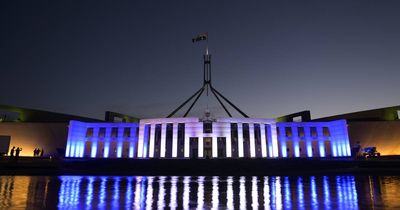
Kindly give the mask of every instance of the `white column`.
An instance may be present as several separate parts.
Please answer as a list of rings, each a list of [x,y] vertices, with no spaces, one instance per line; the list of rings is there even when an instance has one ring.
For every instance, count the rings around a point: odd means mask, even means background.
[[[238,138],[238,151],[239,157],[243,157],[244,156],[243,145],[243,124],[238,122],[237,124]]]
[[[107,127],[105,132],[105,136],[104,140],[105,138],[104,147],[104,158],[108,158],[109,157],[110,143],[111,131],[111,127]]]
[[[305,137],[306,141],[307,155],[307,157],[313,157],[312,147],[311,130],[309,126],[304,126]]]
[[[297,126],[291,126],[292,134],[293,145],[294,151],[294,156],[296,157],[300,157],[300,153],[299,140],[298,130]]]
[[[197,136],[199,137],[198,142],[198,156],[199,158],[203,158],[204,156],[204,138],[202,130],[202,128],[200,133],[199,131]]]
[[[184,145],[184,157],[189,158],[190,153],[189,153],[190,148],[189,135],[193,134],[192,133],[191,130],[192,128],[188,127],[191,125],[189,124],[185,124],[185,128]]]
[[[136,146],[136,141],[138,141],[138,137],[136,135],[136,127],[131,127],[130,129],[129,142],[130,140],[129,153],[129,158],[133,158],[135,155],[135,150],[137,153],[137,149],[139,148],[135,148]]]
[[[287,157],[287,152],[286,141],[287,139],[285,130],[285,126],[280,126],[282,127],[278,127],[279,131],[279,134],[278,139],[280,144],[280,148],[279,148],[281,151],[282,157]]]
[[[340,124],[342,132],[342,134],[344,138],[342,138],[345,143],[346,150],[346,154],[347,156],[351,156],[351,152],[350,143],[348,132],[346,120],[342,120],[342,123]],[[399,111],[398,113],[400,114]]]
[[[84,147],[85,143],[86,142],[82,141],[77,140],[76,142],[75,153],[75,157],[83,157]]]
[[[150,131],[149,148],[149,152],[148,157],[153,158],[154,156],[154,152],[155,136],[156,124],[151,124],[149,127]]]
[[[266,141],[267,157],[272,157],[270,158],[276,157],[274,151],[275,151],[273,147],[273,142],[276,141],[277,137],[276,136],[276,125],[275,123],[273,124],[266,124],[265,127],[266,131],[265,131],[267,135],[266,137]],[[272,129],[275,129],[275,131],[273,134]]]
[[[321,127],[317,127],[317,136],[319,149],[319,153],[320,157],[325,157],[325,147],[324,143],[323,128]]]
[[[232,149],[231,132],[231,128],[230,123],[226,123],[225,125],[226,127],[224,128],[225,132],[226,142],[226,157],[232,157]]]
[[[137,148],[135,148],[137,151],[137,156],[138,158],[142,158],[143,156],[143,147],[145,135],[147,136],[147,133],[145,131],[145,126],[144,124],[140,124],[139,131],[138,144]]]
[[[68,130],[67,144],[66,145],[65,157],[71,157],[70,151],[71,152],[72,136],[73,130],[74,132],[73,126],[73,122],[70,122]]]
[[[126,128],[122,127],[118,127],[117,134],[118,132],[117,137],[117,158],[121,158],[122,157],[123,149],[123,139],[124,129]]]
[[[261,147],[262,157],[267,157],[266,139],[265,124],[260,124],[260,128],[261,140]]]
[[[81,143],[81,151],[80,156],[81,158],[84,157],[85,142],[83,140]]]
[[[274,124],[270,124],[271,132],[271,140],[270,138],[271,143],[268,145],[271,145],[272,151],[269,153],[271,154],[270,157],[277,157],[279,156],[278,145],[278,141],[276,129],[277,127],[276,123],[272,123]]]
[[[251,157],[255,157],[255,150],[256,152],[255,145],[255,140],[254,129],[254,125],[253,123],[249,123],[249,129],[250,151],[250,155]]]
[[[178,131],[178,124],[176,123],[173,124],[173,129],[172,144],[172,157],[177,157],[177,151],[178,147],[177,143]]]
[[[161,125],[161,143],[160,148],[161,146],[160,151],[160,157],[165,158],[166,150],[166,125],[165,123]]]
[[[212,156],[213,158],[217,158],[218,156],[218,144],[216,135],[213,134],[212,139]]]
[[[91,157],[94,158],[96,157],[97,153],[97,146],[98,138],[99,128],[97,127],[95,128],[93,128],[92,146],[91,151]]]

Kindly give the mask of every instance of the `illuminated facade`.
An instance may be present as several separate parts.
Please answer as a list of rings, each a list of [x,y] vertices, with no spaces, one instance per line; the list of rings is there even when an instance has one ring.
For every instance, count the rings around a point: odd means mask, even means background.
[[[141,119],[139,123],[97,123],[74,121],[70,122],[65,157],[94,158],[198,158],[273,158],[281,157],[285,158],[300,157],[337,157],[350,156],[350,146],[348,137],[346,121],[340,120],[325,122],[277,122],[272,119],[244,118],[218,118],[214,120],[204,120],[193,117],[178,118]]]

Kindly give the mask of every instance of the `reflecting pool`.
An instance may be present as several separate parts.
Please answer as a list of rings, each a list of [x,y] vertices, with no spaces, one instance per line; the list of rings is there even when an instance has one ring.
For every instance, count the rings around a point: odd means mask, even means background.
[[[378,209],[383,208],[387,209],[400,208],[400,176],[356,176],[346,175],[344,176],[267,176],[261,177],[205,176],[0,176],[0,209],[138,209],[277,209]]]

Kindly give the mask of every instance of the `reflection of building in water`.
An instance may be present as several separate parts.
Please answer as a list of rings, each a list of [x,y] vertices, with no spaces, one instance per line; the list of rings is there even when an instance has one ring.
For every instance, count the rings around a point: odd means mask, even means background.
[[[374,193],[378,194],[374,197],[378,197],[375,199],[379,199],[382,201],[380,205],[385,205],[389,207],[390,208],[395,208],[399,209],[400,208],[400,204],[398,199],[400,194],[400,177],[398,176],[383,176],[378,178],[376,177],[375,176],[375,180],[379,179],[379,184],[374,192],[375,191],[379,190],[380,191]],[[382,195],[390,195],[388,196],[380,196]],[[389,205],[393,205],[394,206],[389,206]],[[372,179],[372,177],[369,178]]]
[[[4,176],[0,177],[0,201],[0,207],[3,208],[10,208],[12,205],[13,197],[14,185],[14,181],[15,177],[13,176]],[[16,186],[16,188],[21,187],[21,184],[20,186]],[[27,200],[25,199],[27,198],[23,199],[21,200]],[[17,179],[19,178],[21,177],[17,177]]]
[[[48,193],[48,187],[50,179],[49,177],[41,177],[35,178],[37,177],[32,177],[30,180],[28,188],[27,202],[27,206],[31,209],[42,209],[47,206],[46,205]],[[42,202],[37,202],[40,201]]]
[[[355,178],[351,176],[285,177],[241,177],[237,178],[229,177],[223,178],[217,177],[97,177],[62,176],[58,207],[62,209],[103,209],[135,208],[144,209],[164,208],[179,209],[209,209],[213,208],[236,209],[257,209],[261,208],[282,209],[323,209],[327,207],[334,209],[358,209],[358,197],[355,184]]]
[[[356,186],[358,194],[358,198],[360,203],[369,204],[368,208],[373,209],[376,207],[384,207],[390,209],[400,209],[400,204],[398,201],[400,190],[400,178],[397,176],[355,176],[356,182]]]
[[[88,123],[76,121],[70,121],[66,152],[66,157],[113,158],[244,158],[305,157],[335,157],[350,156],[350,148],[346,125],[346,121],[342,120],[327,122],[279,122],[269,119],[239,118],[219,118],[213,121],[203,121],[198,118],[192,117],[188,118],[175,118],[143,119],[138,123]]]
[[[36,176],[0,176],[0,209],[56,209],[56,205],[58,198],[58,194],[53,192],[58,192],[59,183],[55,181],[56,180],[51,181],[50,177]]]

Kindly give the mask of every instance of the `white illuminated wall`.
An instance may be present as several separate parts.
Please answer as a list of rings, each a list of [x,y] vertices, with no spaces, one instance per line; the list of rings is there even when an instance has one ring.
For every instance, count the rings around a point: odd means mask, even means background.
[[[66,157],[87,157],[88,145],[90,145],[91,154],[88,156],[92,158],[122,158],[126,152],[126,148],[129,147],[129,158],[167,158],[178,158],[178,123],[185,124],[183,142],[184,158],[194,158],[193,150],[191,142],[191,138],[197,138],[197,145],[193,148],[198,150],[196,158],[205,158],[204,153],[204,139],[209,137],[212,141],[211,146],[211,158],[218,158],[218,149],[222,149],[226,155],[225,158],[232,158],[233,146],[231,132],[231,123],[237,123],[237,132],[238,142],[236,150],[239,158],[243,158],[245,154],[249,154],[248,158],[256,158],[257,145],[255,139],[255,125],[260,126],[261,142],[261,157],[265,158],[288,157],[287,149],[287,142],[291,141],[293,157],[300,157],[299,141],[306,141],[307,157],[316,157],[313,155],[312,141],[317,141],[319,149],[318,157],[325,157],[324,141],[330,140],[331,148],[331,152],[333,157],[346,156],[350,156],[350,148],[346,124],[346,120],[341,120],[329,122],[277,122],[271,119],[243,118],[218,118],[212,124],[212,133],[203,133],[203,122],[198,118],[191,117],[187,118],[169,118],[143,119],[138,123],[88,123],[76,121],[70,121],[69,130],[66,152]],[[243,124],[248,124],[249,131],[249,150],[245,153],[243,143],[244,143]],[[167,139],[167,124],[172,125],[172,138]],[[300,138],[297,134],[297,130],[300,126],[304,128],[305,136]],[[217,138],[225,138],[224,144],[225,148],[218,148],[218,142]],[[330,134],[329,138],[322,135],[323,127],[328,127]],[[317,137],[312,137],[310,133],[310,127],[316,127],[317,133]],[[123,134],[125,128],[130,128],[131,133],[129,137],[125,138]],[[93,136],[86,138],[87,128],[93,128]],[[112,128],[118,128],[118,133],[117,137],[111,137]],[[292,128],[292,136],[288,137],[285,132],[286,127]],[[99,129],[105,129],[105,136],[100,138],[99,133]],[[156,134],[156,125],[160,126],[160,133]],[[117,152],[111,157],[110,155],[113,149]],[[136,136],[136,130],[138,127],[138,136]],[[281,134],[277,137],[277,130]],[[160,153],[156,155],[156,149]],[[99,156],[98,152],[104,153]],[[90,144],[86,143],[90,140]],[[157,144],[159,148],[155,148]]]
[[[172,149],[172,158],[176,158],[177,148],[178,147],[177,143],[178,123],[185,123],[184,142],[184,157],[186,158],[193,157],[190,141],[191,138],[197,138],[197,158],[204,158],[204,139],[209,137],[212,141],[212,158],[218,158],[218,144],[217,139],[222,137],[226,140],[224,149],[227,158],[233,157],[232,156],[231,123],[236,123],[238,126],[238,148],[234,148],[239,151],[239,157],[244,157],[243,146],[243,131],[242,127],[243,123],[249,124],[250,148],[249,154],[252,154],[248,157],[255,157],[254,128],[255,123],[260,125],[261,134],[263,157],[267,157],[267,152],[269,153],[269,157],[278,157],[277,149],[276,126],[274,120],[268,119],[242,118],[218,118],[212,124],[212,133],[203,133],[203,122],[198,118],[189,117],[191,118],[168,118],[146,119],[141,120],[140,123],[138,157],[147,158],[154,158],[156,141],[155,136],[155,129],[156,125],[161,125],[161,141],[159,144],[161,145],[160,158],[165,158],[166,149]],[[172,148],[165,148],[166,142],[166,130],[167,124],[173,124],[172,139]],[[146,127],[151,127],[150,136],[145,136],[146,132],[144,131]],[[270,129],[266,130],[266,125],[268,125]],[[269,138],[265,138],[267,134]]]

